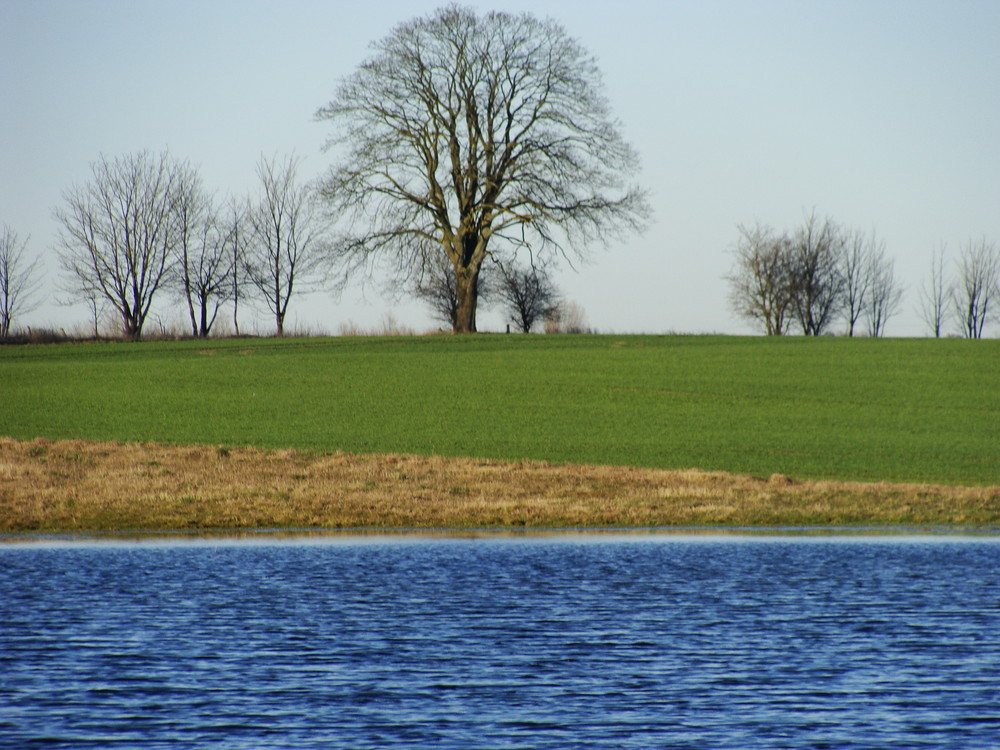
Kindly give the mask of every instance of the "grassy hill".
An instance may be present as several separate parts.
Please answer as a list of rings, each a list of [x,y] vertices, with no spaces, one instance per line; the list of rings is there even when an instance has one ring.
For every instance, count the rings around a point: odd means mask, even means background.
[[[23,440],[37,437],[290,448],[320,451],[381,452],[727,471],[762,476],[779,473],[801,478],[1000,485],[1000,341],[652,336],[482,336],[457,336],[76,344],[0,348],[0,434]]]

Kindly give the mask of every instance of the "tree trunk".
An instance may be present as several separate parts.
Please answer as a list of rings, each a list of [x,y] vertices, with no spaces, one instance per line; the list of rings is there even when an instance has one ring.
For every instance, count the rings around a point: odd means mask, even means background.
[[[478,298],[478,289],[479,269],[461,268],[456,271],[456,295],[457,307],[453,330],[456,333],[473,333],[477,331],[476,324],[476,317]]]
[[[208,338],[209,328],[207,306],[208,302],[203,296],[200,302],[200,320],[197,335],[202,338]]]
[[[191,285],[187,270],[185,270],[183,282],[185,299],[186,298],[192,331],[192,336],[198,337],[198,328]],[[186,251],[183,261],[186,269],[187,262]]]
[[[138,312],[134,311],[131,307],[126,305],[124,308],[119,308],[122,322],[122,334],[125,339],[133,341],[137,341],[141,339],[143,323],[143,319]]]
[[[133,341],[137,341],[141,340],[142,330],[142,326],[139,321],[126,317],[123,321],[123,332],[126,339]]]
[[[88,302],[92,313],[93,325],[93,336],[96,341],[100,336],[99,325],[99,310],[97,297],[95,295],[88,298]]]

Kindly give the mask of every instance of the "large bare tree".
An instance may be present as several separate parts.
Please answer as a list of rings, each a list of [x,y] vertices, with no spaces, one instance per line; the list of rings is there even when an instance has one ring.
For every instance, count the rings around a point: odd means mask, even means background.
[[[953,290],[956,315],[961,325],[963,335],[968,338],[982,338],[984,327],[994,314],[1000,292],[1000,254],[993,243],[984,238],[978,241],[971,241],[966,244],[958,261],[958,277]]]
[[[27,253],[28,238],[22,240],[14,229],[4,224],[0,238],[0,338],[5,338],[10,335],[15,316],[32,311],[38,304],[37,295],[41,285],[40,262],[38,257],[31,258]]]
[[[766,335],[783,335],[788,331],[794,295],[791,261],[791,240],[785,235],[779,235],[767,226],[757,224],[751,227],[740,225],[738,229],[740,236],[735,248],[735,260],[733,269],[726,278],[730,283],[730,302],[733,310],[742,317],[763,324]]]
[[[508,260],[523,246],[539,255],[551,250],[580,253],[588,240],[606,241],[624,230],[642,228],[649,211],[644,191],[630,183],[639,163],[610,112],[595,59],[556,22],[500,12],[479,15],[471,9],[450,6],[397,26],[388,36],[373,45],[374,54],[340,85],[333,100],[316,113],[335,127],[328,145],[341,155],[323,183],[322,192],[333,208],[351,221],[340,249],[350,271],[384,258],[398,281],[420,276],[438,252],[446,256],[454,274],[458,306],[453,330],[475,332],[479,278],[485,259],[492,254]]]
[[[60,259],[68,273],[70,290],[84,300],[102,298],[118,313],[125,337],[135,340],[140,338],[154,297],[166,280],[178,238],[177,202],[179,185],[186,166],[164,152],[157,156],[144,151],[110,159],[103,156],[91,166],[92,178],[87,184],[70,188],[64,194],[64,206],[54,211],[60,226]]]
[[[251,233],[244,260],[245,279],[258,291],[258,295],[274,316],[277,336],[284,336],[284,324],[290,300],[294,292],[310,288],[323,261],[322,227],[310,187],[299,182],[297,174],[301,159],[291,156],[281,160],[276,157],[260,159],[257,170],[261,189],[259,200],[248,209],[246,220]]]

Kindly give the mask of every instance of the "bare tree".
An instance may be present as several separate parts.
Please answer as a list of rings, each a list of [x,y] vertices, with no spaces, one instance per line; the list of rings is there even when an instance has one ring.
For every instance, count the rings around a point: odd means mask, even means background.
[[[869,280],[869,290],[864,307],[865,318],[868,335],[872,337],[880,337],[884,335],[886,325],[889,319],[899,311],[903,290],[895,278],[894,260],[886,256],[883,245],[872,246],[869,254],[867,275]]]
[[[259,292],[259,296],[274,316],[277,336],[282,336],[289,302],[295,290],[309,289],[323,261],[320,219],[315,210],[311,189],[298,183],[297,172],[300,160],[291,156],[283,160],[261,158],[257,170],[261,185],[261,199],[248,211],[247,220],[251,235],[244,264],[247,281]]]
[[[792,238],[791,269],[793,296],[793,308],[797,319],[805,335],[821,335],[839,314],[844,303],[845,282],[842,270],[842,258],[844,246],[844,238],[838,227],[829,219],[820,222],[813,212]]]
[[[458,299],[455,284],[455,276],[451,269],[442,264],[435,264],[426,270],[423,276],[417,282],[415,289],[415,294],[426,302],[430,308],[432,316],[442,323],[454,329],[458,313]]]
[[[853,338],[856,326],[866,306],[871,288],[871,257],[878,243],[874,235],[867,237],[859,230],[846,237],[844,251],[842,256],[843,268],[842,272],[844,284],[844,313],[848,323],[848,335]]]
[[[211,204],[207,204],[205,214],[191,243],[185,243],[185,250],[181,265],[182,290],[188,306],[193,336],[206,338],[211,331],[222,305],[233,298],[234,285],[232,277],[234,273],[237,254],[234,245],[239,239],[239,228],[228,221],[226,214],[218,212]]]
[[[41,283],[39,257],[28,258],[27,251],[28,238],[21,240],[17,232],[5,224],[0,235],[0,338],[7,338],[10,334],[15,316],[29,312],[37,307],[38,301],[36,297]]]
[[[230,286],[231,259],[227,251],[225,231],[221,226],[210,196],[203,190],[199,174],[186,165],[178,173],[175,209],[177,220],[177,262],[175,266],[175,283],[187,307],[193,337],[207,337],[216,318],[222,302],[227,299]]]
[[[787,332],[793,296],[791,265],[791,241],[786,235],[777,235],[770,227],[758,224],[752,227],[740,225],[738,229],[740,236],[735,249],[735,264],[730,274],[726,277],[730,283],[730,303],[735,312],[746,319],[762,323],[767,335],[781,335]]]
[[[921,289],[920,308],[921,316],[933,333],[935,338],[940,338],[945,324],[948,318],[948,310],[949,288],[945,275],[945,249],[943,245],[932,257],[930,278]]]
[[[418,277],[428,268],[435,254],[445,254],[453,270],[458,303],[453,330],[475,332],[480,272],[490,254],[507,263],[524,246],[536,254],[570,247],[578,253],[588,240],[605,241],[627,229],[641,229],[650,211],[644,191],[628,183],[639,163],[611,115],[595,60],[554,21],[500,12],[478,15],[471,9],[451,6],[402,24],[373,46],[375,53],[341,84],[334,99],[316,114],[336,127],[328,145],[343,151],[340,163],[331,168],[321,190],[332,207],[352,219],[339,250],[348,270],[386,259],[397,280]]]
[[[545,268],[532,266],[527,268],[500,268],[501,277],[497,286],[497,296],[504,306],[511,322],[524,333],[529,333],[536,322],[548,318],[559,310],[560,302],[558,291]]]
[[[94,339],[100,338],[101,332],[101,322],[106,313],[106,300],[95,287],[85,289],[79,290],[77,296],[82,298],[87,305],[90,313],[90,322],[92,326],[92,334]]]
[[[250,209],[246,202],[231,197],[223,207],[218,209],[215,216],[216,237],[222,240],[222,248],[227,254],[225,265],[229,268],[228,281],[229,289],[222,295],[232,303],[233,324],[235,336],[240,336],[239,315],[240,302],[244,297],[244,286],[249,283],[247,279],[248,251],[252,238],[252,232],[248,218]]]
[[[996,305],[996,298],[1000,293],[1000,257],[994,244],[984,238],[977,242],[970,241],[963,250],[959,260],[959,275],[953,290],[955,310],[962,327],[962,334],[968,338],[981,338],[984,327],[990,318],[992,306]]]
[[[166,153],[155,156],[146,151],[110,159],[102,157],[92,165],[92,180],[84,186],[74,186],[64,193],[65,206],[56,210],[55,215],[60,225],[60,258],[68,274],[70,289],[83,300],[101,296],[116,311],[121,321],[123,334],[134,341],[140,339],[153,299],[165,280],[177,240],[177,219],[176,214],[178,175],[183,166]]]

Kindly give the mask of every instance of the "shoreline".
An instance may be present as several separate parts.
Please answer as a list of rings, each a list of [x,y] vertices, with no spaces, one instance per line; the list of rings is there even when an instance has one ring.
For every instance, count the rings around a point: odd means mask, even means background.
[[[638,542],[654,540],[659,542],[726,541],[772,541],[776,539],[808,543],[813,541],[866,542],[952,542],[989,540],[1000,542],[1000,526],[972,527],[882,526],[836,527],[718,527],[707,527],[491,528],[418,529],[363,528],[353,529],[233,529],[142,531],[22,532],[0,533],[0,549],[16,547],[50,548],[144,546],[182,547],[275,546],[286,544],[312,546],[331,545],[432,543],[443,541],[563,542],[596,543],[621,541]]]
[[[1000,528],[1000,487],[961,487],[937,485],[798,480],[778,475],[767,478],[693,470],[668,470],[389,454],[316,453],[236,447],[41,440],[21,441],[0,437],[0,541],[11,535],[70,534],[263,534],[292,529],[299,533],[484,533],[553,532],[600,529],[609,533],[694,530],[723,533],[743,529],[935,529],[976,532]]]

